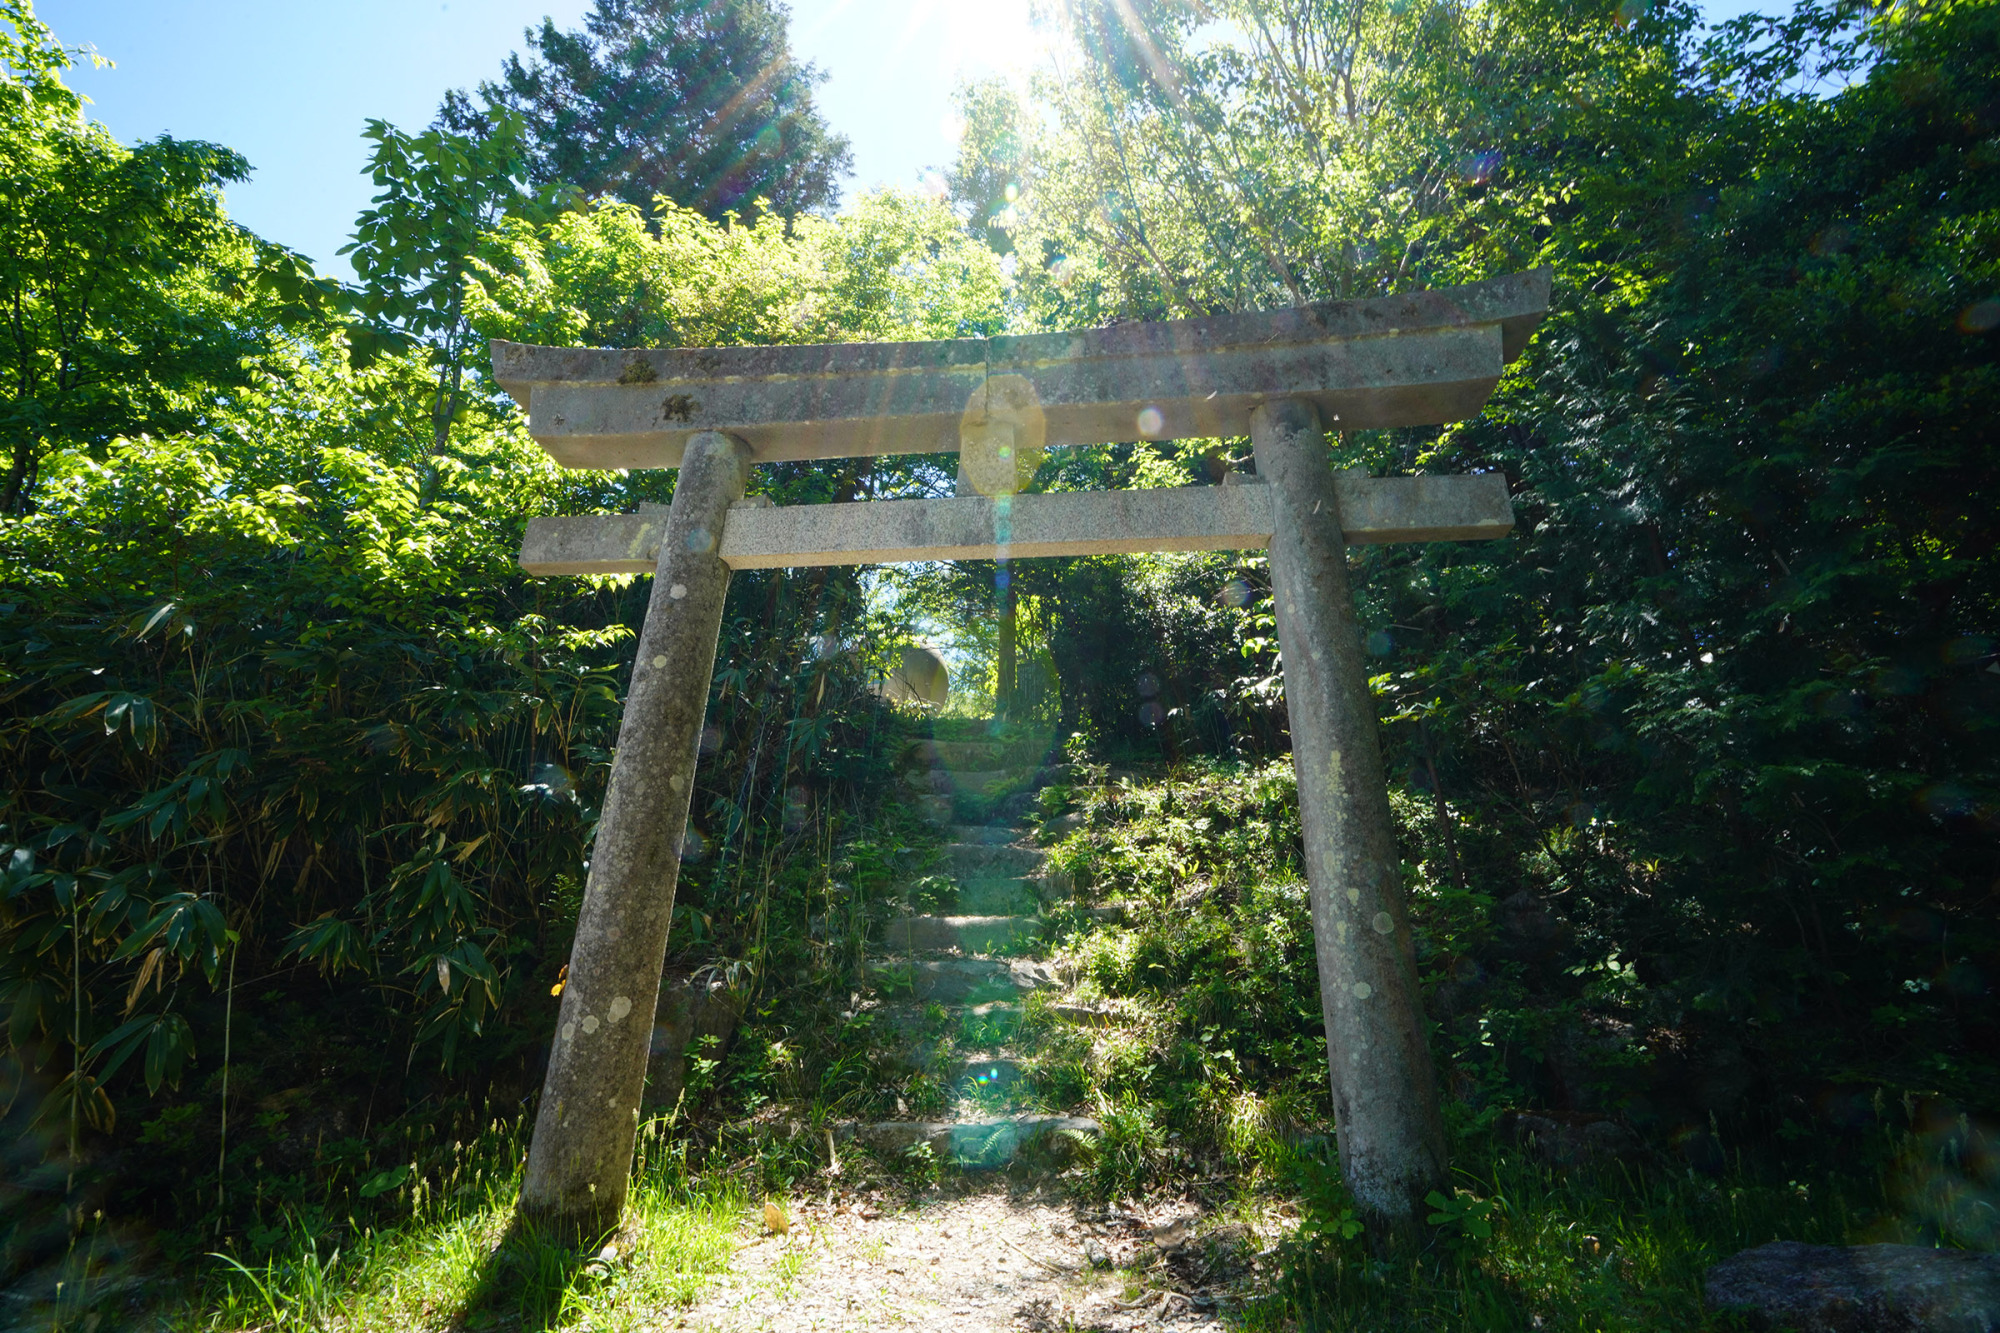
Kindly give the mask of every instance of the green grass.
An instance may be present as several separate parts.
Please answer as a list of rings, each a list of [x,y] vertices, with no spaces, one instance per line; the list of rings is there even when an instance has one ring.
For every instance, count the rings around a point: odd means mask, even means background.
[[[252,1328],[268,1330],[536,1330],[574,1327],[613,1330],[654,1326],[666,1312],[689,1305],[727,1264],[750,1202],[742,1186],[729,1176],[689,1177],[678,1145],[668,1146],[666,1122],[656,1120],[641,1128],[641,1160],[623,1227],[600,1244],[577,1248],[518,1227],[512,1215],[520,1184],[520,1129],[495,1134],[463,1154],[462,1164],[441,1181],[414,1181],[400,1190],[408,1210],[397,1224],[326,1240],[296,1228],[291,1241],[260,1262],[246,1264],[229,1255],[210,1256],[215,1268],[166,1323],[174,1333],[207,1333]]]
[[[1919,1230],[1888,1207],[1877,1178],[1822,1169],[1807,1179],[1786,1179],[1744,1162],[1716,1179],[1653,1164],[1555,1171],[1510,1151],[1458,1174],[1457,1221],[1440,1225],[1422,1253],[1395,1260],[1378,1259],[1364,1234],[1339,1235],[1338,1182],[1303,1177],[1304,1224],[1280,1252],[1275,1282],[1243,1311],[1242,1327],[1254,1330],[1413,1330],[1494,1333],[1517,1329],[1574,1330],[1580,1333],[1662,1333],[1737,1327],[1702,1311],[1699,1289],[1706,1268],[1740,1250],[1777,1238],[1835,1244],[1871,1239],[1920,1240]]]

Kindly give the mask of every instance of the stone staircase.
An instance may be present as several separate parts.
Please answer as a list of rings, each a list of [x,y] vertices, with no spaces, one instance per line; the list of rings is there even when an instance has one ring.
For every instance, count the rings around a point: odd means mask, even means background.
[[[1061,982],[1045,959],[1049,907],[1070,897],[1070,887],[1032,843],[1024,816],[1050,772],[1041,767],[1042,747],[1032,740],[926,739],[909,754],[906,782],[947,834],[938,872],[904,890],[902,903],[872,944],[868,967],[870,994],[863,1002],[875,1012],[886,1046],[885,1065],[925,1093],[911,1118],[845,1125],[840,1135],[888,1158],[927,1150],[940,1163],[967,1169],[1059,1165],[1099,1129],[1097,1122],[1038,1104],[1019,1044],[1024,1001],[1037,991],[1056,991]]]

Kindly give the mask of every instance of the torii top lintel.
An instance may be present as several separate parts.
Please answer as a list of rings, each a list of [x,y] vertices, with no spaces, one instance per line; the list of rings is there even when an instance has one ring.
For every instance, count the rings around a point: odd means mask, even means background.
[[[584,468],[677,467],[689,437],[703,430],[726,431],[748,441],[759,461],[958,451],[963,429],[1005,419],[1021,433],[1023,447],[1247,434],[1250,410],[1273,397],[1309,398],[1331,429],[1442,424],[1476,414],[1547,311],[1551,274],[1540,269],[1449,289],[1265,311],[1038,335],[920,342],[623,350],[550,348],[495,340],[491,351],[497,380],[529,413],[531,432],[559,464]]]

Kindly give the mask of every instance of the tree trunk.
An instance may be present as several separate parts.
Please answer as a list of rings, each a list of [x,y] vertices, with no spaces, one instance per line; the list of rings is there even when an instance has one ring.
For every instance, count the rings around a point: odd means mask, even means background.
[[[30,484],[30,469],[33,461],[34,443],[32,439],[25,439],[15,445],[4,486],[0,491],[0,514],[9,515],[25,511],[27,494]]]

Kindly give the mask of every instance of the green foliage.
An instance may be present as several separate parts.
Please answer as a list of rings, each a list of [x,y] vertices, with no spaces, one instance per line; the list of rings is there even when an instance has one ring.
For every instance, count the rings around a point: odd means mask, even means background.
[[[527,580],[512,563],[527,514],[606,511],[670,498],[672,478],[560,473],[480,386],[457,379],[477,314],[498,327],[539,331],[567,318],[599,340],[660,338],[667,309],[717,341],[947,335],[999,326],[998,261],[936,205],[897,195],[866,199],[847,218],[723,227],[675,210],[649,228],[621,205],[538,218],[504,133],[405,135],[377,124],[375,167],[383,192],[356,239],[362,324],[337,322],[348,301],[286,257],[241,266],[227,297],[287,334],[251,344],[227,393],[212,390],[187,428],[50,453],[35,512],[0,525],[0,1001],[8,1013],[7,1122],[44,1147],[67,1217],[111,1183],[90,1165],[94,1151],[142,1138],[157,1150],[117,1161],[122,1197],[212,1234],[243,1227],[245,1261],[279,1243],[270,1212],[348,1198],[359,1209],[390,1208],[423,1153],[375,1157],[407,1106],[430,1099],[454,1116],[532,1094],[606,776],[643,580]],[[869,610],[853,571],[769,572],[732,582],[675,922],[676,964],[719,966],[748,1003],[779,983],[834,990],[853,971],[873,898],[905,856],[905,836],[877,808],[899,726],[865,687],[892,620]],[[759,486],[788,504],[924,483],[935,462],[765,468]],[[798,1094],[799,1063],[726,1064],[720,1051],[698,1064],[687,1109]],[[9,1230],[6,1270],[36,1261],[60,1225],[42,1215]],[[811,298],[799,325],[779,319],[772,273],[801,275],[785,307]],[[193,304],[153,312],[159,322],[202,313],[205,287],[161,289]],[[556,257],[558,285],[507,281]]]
[[[832,206],[851,162],[847,141],[830,132],[813,105],[812,88],[822,77],[811,64],[798,63],[789,51],[785,8],[763,0],[597,0],[580,31],[561,32],[549,18],[526,34],[529,56],[510,55],[499,81],[480,85],[481,112],[461,94],[447,100],[443,119],[461,129],[516,115],[527,128],[532,176],[539,185],[573,188],[590,200],[617,200],[649,210],[659,198],[717,221],[770,208],[786,218]]]
[[[499,113],[472,135],[435,127],[413,137],[380,120],[370,120],[365,136],[374,143],[368,170],[380,192],[357,220],[354,241],[344,248],[362,282],[353,301],[374,322],[350,331],[350,346],[359,365],[385,350],[417,342],[429,348],[437,376],[430,407],[434,452],[444,451],[463,396],[467,356],[474,348],[472,323],[465,305],[473,253],[496,225],[509,216],[536,216],[547,211],[552,198],[531,196],[522,189],[527,170],[523,123],[516,116]]]
[[[1011,228],[1019,224],[1019,216],[1013,205],[1020,196],[1026,171],[1025,109],[1006,82],[998,79],[963,86],[956,95],[957,108],[964,121],[958,164],[946,174],[946,183],[952,199],[969,210],[966,226],[1001,255],[1013,252]]]
[[[468,308],[484,335],[547,345],[691,346],[977,337],[1001,327],[1003,284],[996,258],[963,235],[949,211],[916,195],[886,191],[865,196],[837,219],[764,217],[753,223],[716,226],[690,210],[663,203],[649,219],[629,204],[606,202],[541,223],[516,218],[502,225],[475,264]]]
[[[1468,1102],[1508,1095],[1505,1074],[1562,1059],[1574,1070],[1599,1061],[1614,1081],[1625,1072],[1618,1049],[1537,1050],[1485,1084],[1491,1050],[1450,1022],[1434,1031],[1435,1053],[1453,1091],[1454,1189],[1429,1198],[1436,1242],[1415,1255],[1384,1261],[1364,1229],[1339,1170],[1324,1080],[1323,1039],[1308,913],[1298,876],[1296,805],[1284,762],[1268,765],[1186,765],[1108,783],[1103,769],[1084,764],[1072,788],[1084,824],[1051,852],[1095,900],[1121,907],[1124,924],[1071,931],[1061,960],[1081,974],[1081,994],[1107,1010],[1105,1025],[1078,1031],[1030,1013],[1037,1086],[1099,1116],[1106,1134],[1077,1182],[1101,1197],[1230,1185],[1244,1217],[1268,1217],[1273,1195],[1298,1210],[1269,1273],[1250,1280],[1242,1320],[1249,1328],[1685,1328],[1701,1320],[1701,1278],[1709,1264],[1775,1236],[1825,1243],[1989,1244],[1983,1134],[1943,1099],[1876,1102],[1871,1125],[1852,1119],[1775,1144],[1725,1126],[1729,1147],[1660,1140],[1613,1155],[1555,1160]],[[1451,954],[1491,932],[1490,902],[1471,904],[1454,889],[1427,802],[1403,796],[1395,802],[1406,865],[1414,876],[1412,912],[1431,1011],[1458,1014],[1466,983]],[[1491,983],[1477,1009],[1486,1033],[1559,1028],[1566,1015],[1544,995]]]
[[[237,154],[212,144],[163,138],[128,149],[81,115],[81,100],[60,81],[71,59],[24,2],[12,0],[0,9],[0,302],[8,312],[0,348],[0,449],[6,454],[0,515],[13,516],[32,508],[45,460],[54,450],[103,447],[119,434],[181,430],[198,421],[219,394],[243,383],[243,359],[270,349],[278,334],[269,297],[254,279],[288,273],[293,258],[240,234],[221,213],[219,187],[246,178],[249,165]]]
[[[1506,544],[1357,549],[1354,580],[1428,944],[1433,1012],[1450,1038],[1465,1115],[1523,1102],[1580,1114],[1614,1113],[1697,1144],[1713,1116],[1742,1133],[1805,1118],[1853,1129],[1880,1086],[2000,1105],[1988,888],[2000,782],[1990,728],[2000,712],[1992,459],[1974,425],[1993,414],[1993,176],[1987,167],[2000,12],[1986,3],[1911,11],[1877,23],[1830,4],[1700,34],[1689,9],[1490,3],[1484,6],[1227,6],[1214,26],[1178,6],[1072,6],[1068,21],[1083,58],[1043,87],[1053,118],[971,117],[966,160],[1019,166],[1018,278],[1031,317],[1055,323],[1145,317],[1401,290],[1549,264],[1557,306],[1480,419],[1443,430],[1340,434],[1329,461],[1381,473],[1503,471],[1521,524]],[[1054,565],[1022,580],[1054,607],[1066,722],[1107,755],[1283,752],[1267,572],[1255,563],[1173,557]],[[1165,707],[1152,736],[1133,726],[1142,681]],[[1244,452],[1226,440],[1183,445],[1176,460]],[[1095,450],[1103,476],[1149,448]]]

